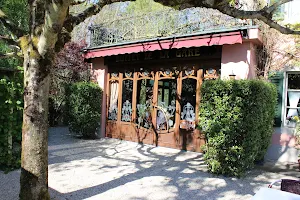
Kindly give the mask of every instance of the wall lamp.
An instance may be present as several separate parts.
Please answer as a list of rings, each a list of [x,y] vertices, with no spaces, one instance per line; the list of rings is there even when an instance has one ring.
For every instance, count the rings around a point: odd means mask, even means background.
[[[233,69],[231,74],[229,74],[230,81],[231,80],[235,80],[236,76],[233,71]]]

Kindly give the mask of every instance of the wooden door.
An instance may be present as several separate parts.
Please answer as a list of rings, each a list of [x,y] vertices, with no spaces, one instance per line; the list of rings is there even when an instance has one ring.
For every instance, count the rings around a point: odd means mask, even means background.
[[[107,120],[106,132],[106,136],[116,138],[148,144],[195,151],[200,151],[200,145],[204,143],[204,139],[198,130],[195,129],[198,119],[200,96],[200,90],[203,74],[203,70],[195,67],[175,67],[171,68],[152,68],[152,71],[148,70],[135,70],[123,72],[111,72],[108,76]]]

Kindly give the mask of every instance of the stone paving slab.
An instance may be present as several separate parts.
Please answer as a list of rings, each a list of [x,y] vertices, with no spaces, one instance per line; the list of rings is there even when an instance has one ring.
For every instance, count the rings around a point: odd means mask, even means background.
[[[99,200],[177,200],[186,199],[191,200],[206,199],[210,200],[249,199],[262,187],[266,187],[271,182],[283,178],[290,178],[295,179],[299,172],[267,172],[259,169],[255,169],[249,172],[246,177],[240,179],[228,177],[212,175],[206,172],[206,168],[201,153],[189,152],[166,148],[147,145],[141,145],[136,143],[107,138],[95,140],[84,140],[75,138],[68,134],[68,129],[64,128],[51,128],[49,135],[49,189],[52,200],[78,200],[82,199]],[[0,200],[13,200],[18,199],[20,170],[16,170],[7,174],[0,172]]]

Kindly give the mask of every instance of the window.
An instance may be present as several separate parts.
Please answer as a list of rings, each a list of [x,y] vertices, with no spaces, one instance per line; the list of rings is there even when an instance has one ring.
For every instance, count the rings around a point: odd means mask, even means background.
[[[122,104],[121,117],[121,121],[126,122],[131,122],[132,116],[132,101],[133,89],[133,85],[132,72],[128,72],[124,73],[125,76],[122,83]]]
[[[108,118],[108,120],[112,120],[116,121],[117,120],[118,110],[118,104],[119,86],[118,73],[111,73],[111,76],[109,82],[109,87],[110,93],[109,98],[110,96],[109,101]]]
[[[154,80],[148,79],[139,79],[141,80],[137,80],[137,93],[136,97],[137,105],[137,121],[136,123],[140,126],[138,127],[143,127],[148,129],[152,127],[152,118],[151,114],[152,110],[153,90]]]
[[[157,94],[157,101],[158,99],[157,107],[156,126],[157,130],[161,131],[164,130],[168,130],[174,127],[175,125],[175,114],[176,106],[177,84],[177,80],[175,77],[175,69],[164,69],[166,70],[159,71],[159,76]]]
[[[196,113],[196,107],[197,83],[198,83],[197,76],[195,69],[191,68],[186,68],[182,76],[182,81],[181,102],[180,100],[181,107],[180,124],[180,128],[185,129],[195,129]]]
[[[285,100],[284,115],[284,119],[285,123],[284,124],[289,126],[293,120],[292,119],[293,117],[298,116],[299,116],[300,106],[300,101],[299,103],[300,95],[300,73],[292,72],[288,72],[286,75],[286,87]]]
[[[157,112],[157,129],[160,130],[166,130],[174,127],[175,121],[176,100],[176,98],[177,80],[173,79],[163,79],[158,81],[158,108],[159,108]]]

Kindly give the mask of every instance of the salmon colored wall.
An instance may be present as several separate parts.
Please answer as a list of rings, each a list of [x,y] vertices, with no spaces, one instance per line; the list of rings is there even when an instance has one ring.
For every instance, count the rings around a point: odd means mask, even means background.
[[[104,58],[95,58],[94,60],[93,58],[92,69],[92,75],[95,79],[100,87],[103,89],[102,104],[102,109],[101,114],[102,112],[101,121],[101,137],[105,137],[106,113],[106,87],[107,89],[106,85],[107,81],[106,82],[107,76],[107,66],[104,65]]]
[[[250,42],[246,42],[242,44],[227,45],[223,45],[222,50],[221,67],[221,71],[222,79],[228,79],[230,74],[234,73],[236,75],[236,79],[250,79],[255,78],[256,74],[255,73],[256,64],[255,53],[254,45]]]
[[[255,45],[252,43],[250,43],[250,65],[248,78],[252,79],[256,77],[256,69],[257,65],[256,54]]]

